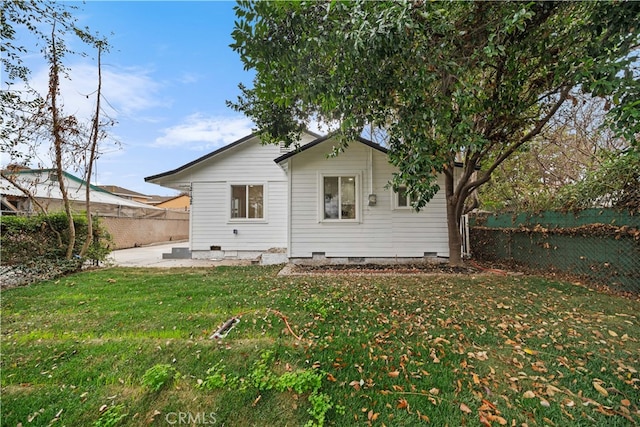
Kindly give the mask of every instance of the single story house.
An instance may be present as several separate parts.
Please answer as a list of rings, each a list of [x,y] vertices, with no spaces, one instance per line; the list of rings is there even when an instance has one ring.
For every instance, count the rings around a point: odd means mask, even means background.
[[[266,257],[281,262],[288,259],[294,262],[319,261],[338,263],[349,262],[404,261],[449,256],[445,197],[441,190],[419,213],[412,209],[405,191],[394,192],[388,184],[395,169],[388,161],[386,148],[363,138],[351,142],[345,151],[336,156],[329,156],[338,142],[330,136],[322,137],[309,132],[304,134],[296,149],[288,150],[282,145],[262,144],[257,134],[250,135],[173,170],[145,178],[145,181],[181,191],[188,191],[191,196],[190,227],[190,247],[193,258],[249,258]],[[440,186],[444,189],[444,177],[439,177]]]

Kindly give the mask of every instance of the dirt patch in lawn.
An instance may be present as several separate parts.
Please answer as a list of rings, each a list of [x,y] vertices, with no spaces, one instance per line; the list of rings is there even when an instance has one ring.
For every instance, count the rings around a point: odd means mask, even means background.
[[[338,264],[316,265],[306,265],[288,264],[281,270],[280,275],[328,275],[333,274],[338,275],[369,274],[379,275],[418,274],[462,274],[462,275],[482,273],[482,270],[473,266],[469,265],[458,267],[452,267],[445,263],[417,263],[413,264]]]

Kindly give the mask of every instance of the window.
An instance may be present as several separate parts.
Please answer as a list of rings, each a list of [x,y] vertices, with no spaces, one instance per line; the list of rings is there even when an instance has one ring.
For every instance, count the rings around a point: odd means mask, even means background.
[[[231,219],[264,219],[264,208],[263,185],[231,185]]]
[[[401,209],[412,209],[411,203],[416,200],[416,196],[409,196],[407,187],[403,186],[398,188],[396,195],[396,208]]]
[[[323,179],[323,220],[356,220],[357,216],[357,199],[356,176],[325,176]]]

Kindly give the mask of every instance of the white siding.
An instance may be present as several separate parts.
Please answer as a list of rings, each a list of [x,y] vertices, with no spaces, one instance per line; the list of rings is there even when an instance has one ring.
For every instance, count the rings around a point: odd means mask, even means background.
[[[394,169],[388,162],[386,155],[361,143],[353,142],[346,151],[334,158],[326,158],[331,149],[331,142],[327,141],[292,157],[289,161],[289,170],[291,182],[291,206],[290,256],[294,258],[311,257],[314,252],[324,252],[326,257],[422,257],[426,253],[434,253],[440,256],[448,256],[448,239],[446,223],[446,207],[442,189],[420,213],[408,209],[393,209],[392,198],[395,193],[385,187],[390,180]],[[340,223],[322,221],[320,208],[321,174],[350,175],[357,173],[359,177],[360,221]],[[368,206],[367,201],[371,188],[377,196],[376,206]],[[440,186],[444,189],[444,180],[440,178]],[[370,182],[373,175],[373,188]]]
[[[220,246],[223,251],[264,251],[271,248],[286,248],[287,231],[287,178],[285,172],[272,161],[280,155],[279,145],[261,145],[257,138],[229,149],[186,170],[178,173],[174,180],[190,183],[192,196],[191,219],[191,251],[209,251],[211,246]],[[263,186],[266,207],[263,221],[239,221],[230,219],[230,188],[231,184],[258,184]]]

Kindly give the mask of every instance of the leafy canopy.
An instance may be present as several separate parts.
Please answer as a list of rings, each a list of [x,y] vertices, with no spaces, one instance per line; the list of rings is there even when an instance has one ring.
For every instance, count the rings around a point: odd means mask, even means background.
[[[442,172],[452,180],[447,195],[459,214],[469,193],[489,179],[491,171],[538,133],[575,89],[600,97],[609,97],[613,106],[610,117],[618,132],[632,140],[640,129],[639,96],[636,58],[640,15],[639,2],[438,2],[358,1],[240,2],[236,8],[237,18],[232,47],[240,54],[246,68],[257,71],[251,89],[241,85],[243,93],[232,106],[250,116],[266,139],[292,143],[310,120],[318,119],[326,123],[339,123],[339,133],[345,142],[361,132],[365,124],[387,129],[390,161],[399,168],[394,184],[406,184],[419,198],[419,208],[437,192],[436,175]],[[465,168],[457,187],[453,186],[453,167],[455,160],[465,160]],[[482,167],[476,178],[472,171]]]

